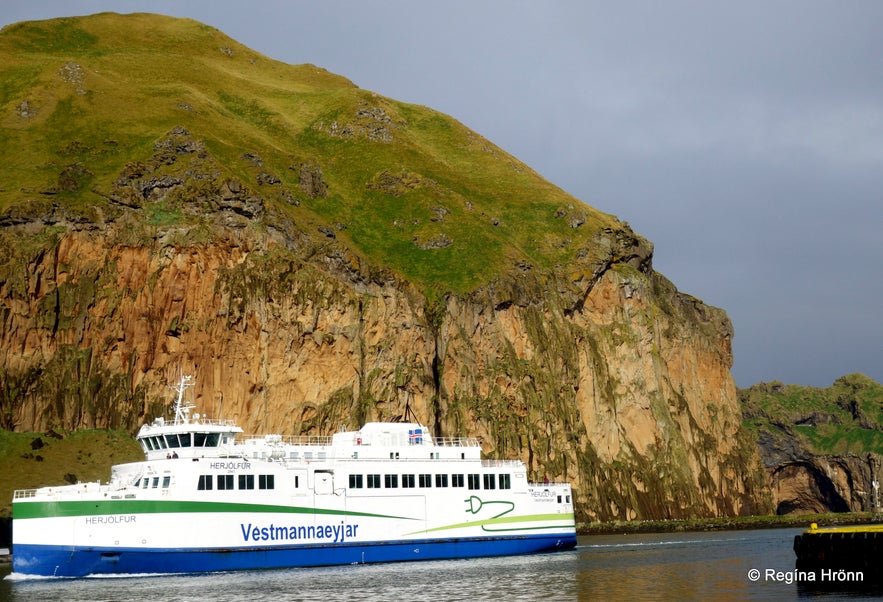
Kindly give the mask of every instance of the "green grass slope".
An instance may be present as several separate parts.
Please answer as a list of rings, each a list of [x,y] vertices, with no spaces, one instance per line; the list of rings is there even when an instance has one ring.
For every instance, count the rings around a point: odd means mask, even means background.
[[[147,163],[151,174],[190,178],[189,189],[198,193],[191,163],[156,165],[156,143],[180,127],[202,146],[200,154],[216,182],[238,180],[270,204],[272,219],[290,220],[306,233],[328,232],[357,255],[431,291],[468,292],[521,265],[550,270],[592,253],[590,241],[601,228],[618,227],[616,220],[579,202],[497,147],[449,117],[425,107],[406,104],[358,88],[349,81],[313,65],[287,65],[250,50],[211,27],[189,20],[146,14],[106,14],[13,24],[0,30],[0,215],[10,220],[46,212],[48,207],[59,206],[82,219],[99,222],[117,210],[110,200],[118,180],[142,176]],[[135,207],[145,222],[164,223],[196,219],[180,208],[189,198],[181,196],[156,208],[147,201]],[[308,194],[304,165],[319,173],[325,188],[322,194]]]
[[[10,517],[13,489],[24,489],[80,482],[109,481],[112,465],[143,460],[144,456],[139,445],[129,434],[117,431],[87,430],[63,434],[52,432],[48,434],[12,432],[0,430],[0,518]]]

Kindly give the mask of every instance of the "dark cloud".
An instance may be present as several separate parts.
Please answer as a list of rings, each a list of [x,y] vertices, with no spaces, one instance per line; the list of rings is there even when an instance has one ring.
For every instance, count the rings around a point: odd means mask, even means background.
[[[458,118],[585,202],[627,221],[655,244],[654,265],[681,289],[726,310],[734,323],[735,378],[739,387],[770,379],[822,387],[848,372],[860,371],[883,383],[883,319],[878,308],[883,297],[883,79],[881,75],[883,1],[751,0],[727,3],[694,0],[597,2],[446,1],[204,2],[22,2],[5,8],[3,22],[105,11],[147,11],[191,17],[214,26],[268,56],[291,63],[311,62],[352,79],[359,86],[405,101],[427,105]]]

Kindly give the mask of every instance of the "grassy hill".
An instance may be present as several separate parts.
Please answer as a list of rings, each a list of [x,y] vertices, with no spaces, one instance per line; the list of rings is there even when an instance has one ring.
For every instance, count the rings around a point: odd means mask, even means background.
[[[746,426],[759,437],[782,449],[805,450],[813,454],[862,455],[869,453],[883,454],[883,386],[862,374],[851,374],[838,379],[830,388],[818,388],[783,384],[778,382],[762,383],[739,392]]]
[[[138,444],[128,433],[102,430],[86,430],[73,433],[19,433],[0,430],[0,518],[10,517],[13,489],[24,489],[80,482],[109,481],[111,465],[143,460],[143,454]]]
[[[430,109],[380,97],[316,66],[283,64],[248,49],[213,28],[194,21],[147,14],[108,14],[13,24],[0,31],[0,186],[0,218],[9,223],[63,209],[65,218],[93,223],[116,218],[121,204],[138,210],[145,225],[179,223],[197,227],[206,219],[197,202],[232,181],[264,199],[267,212],[249,226],[258,229],[285,220],[311,236],[333,238],[356,255],[430,291],[468,292],[516,268],[556,269],[595,252],[587,242],[602,228],[618,227],[616,220],[579,202],[500,149],[451,118]],[[181,180],[185,185],[163,200],[120,195],[121,183],[140,186],[163,177]],[[184,160],[158,148],[171,131],[183,132],[194,152]]]

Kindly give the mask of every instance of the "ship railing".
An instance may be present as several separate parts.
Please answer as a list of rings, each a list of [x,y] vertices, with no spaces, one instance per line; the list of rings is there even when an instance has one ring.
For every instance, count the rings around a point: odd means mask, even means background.
[[[532,482],[528,481],[528,487],[539,488],[565,488],[570,486],[570,482],[545,482],[547,481],[539,482]]]
[[[520,465],[523,463],[519,460],[505,460],[485,459],[480,462],[483,467],[503,467]]]
[[[478,438],[470,437],[433,437],[432,441],[436,446],[445,447],[481,447],[480,442]]]
[[[198,417],[200,418],[194,418],[190,419],[189,424],[207,425],[222,426],[236,426],[237,424],[235,420],[229,419],[217,419],[207,418],[203,416]]]
[[[332,436],[318,435],[241,435],[236,438],[238,443],[252,444],[306,446],[330,446],[332,443]]]

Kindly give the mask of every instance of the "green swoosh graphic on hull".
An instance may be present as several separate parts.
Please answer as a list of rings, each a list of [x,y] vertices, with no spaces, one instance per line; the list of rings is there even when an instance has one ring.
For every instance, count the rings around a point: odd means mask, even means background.
[[[481,526],[483,530],[488,532],[545,529],[573,528],[573,513],[561,514],[540,514],[498,517],[475,521],[464,522],[446,525],[404,534],[411,535],[421,533],[428,533],[470,527]],[[487,526],[501,526],[505,524],[551,521],[551,519],[568,523],[548,526],[511,527],[495,529]]]

